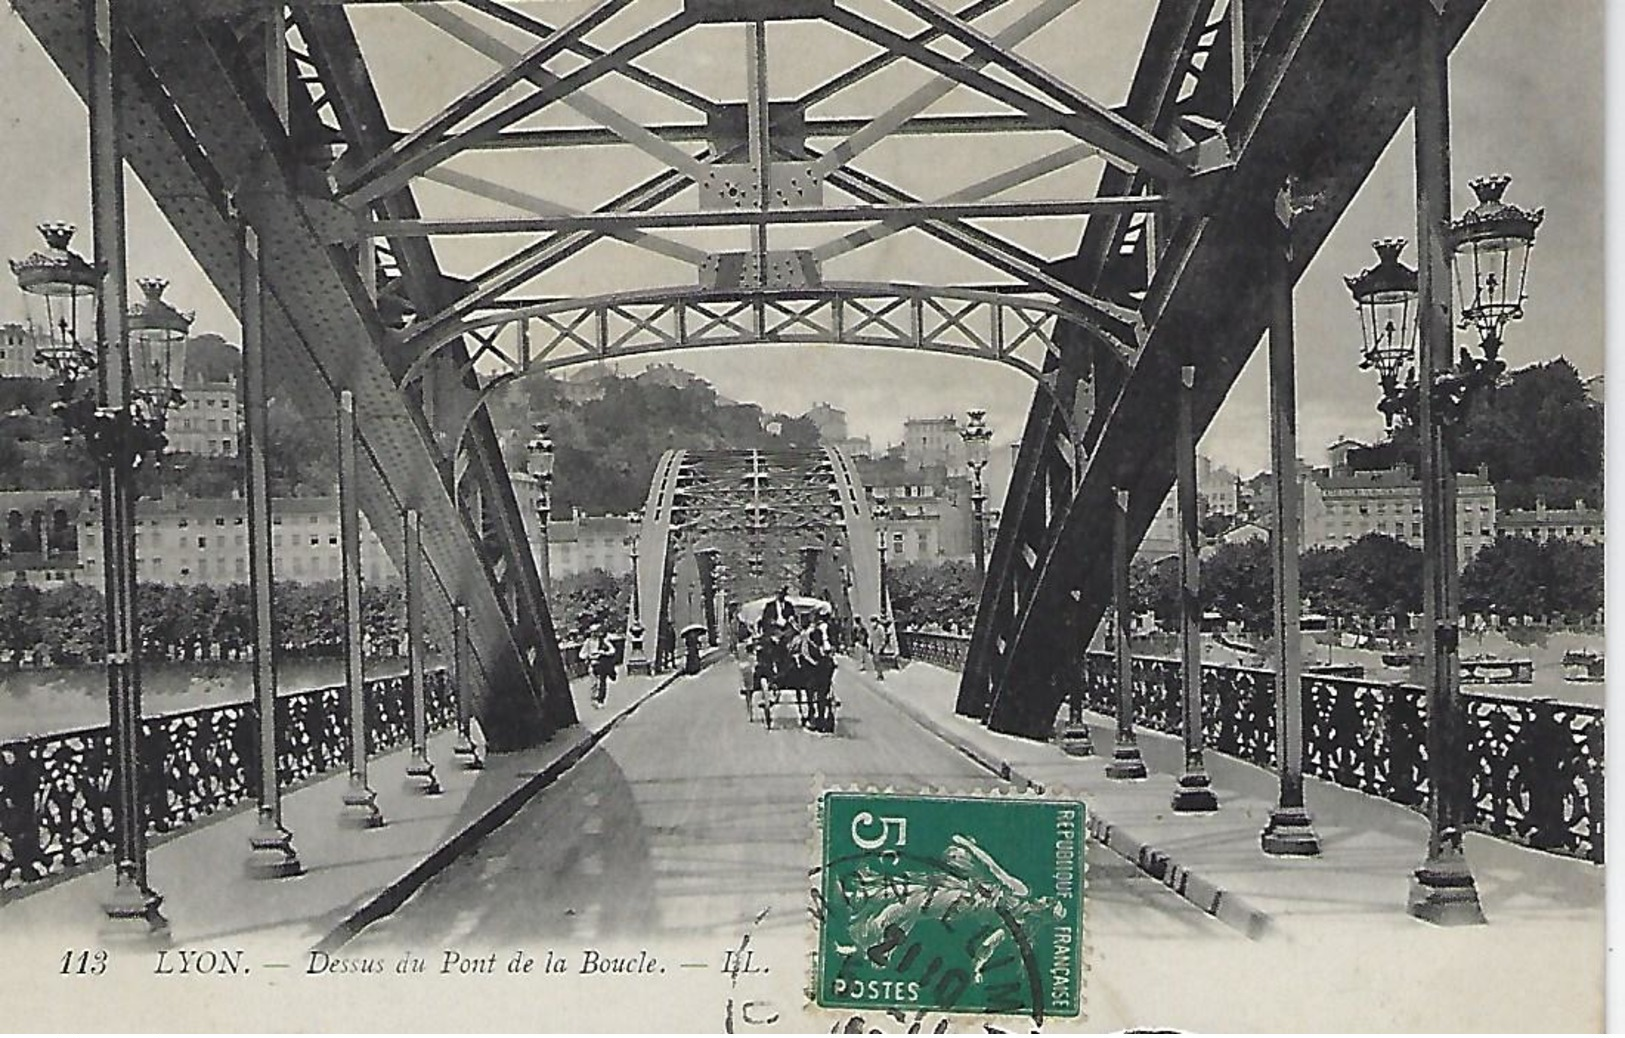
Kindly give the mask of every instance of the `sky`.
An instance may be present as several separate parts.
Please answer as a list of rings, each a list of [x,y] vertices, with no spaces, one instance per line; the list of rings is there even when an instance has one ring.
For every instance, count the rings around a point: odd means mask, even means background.
[[[1515,367],[1562,354],[1587,376],[1603,369],[1603,0],[1491,0],[1453,57],[1454,210],[1470,205],[1469,178],[1494,171],[1513,175],[1508,201],[1547,209],[1533,259],[1526,319],[1509,332],[1505,357]],[[852,431],[886,444],[900,439],[904,419],[984,408],[1001,436],[1017,435],[1032,395],[1030,381],[995,363],[870,348],[773,346],[689,351],[659,357],[705,376],[727,395],[793,414],[824,400],[847,410]],[[1342,277],[1373,263],[1372,238],[1415,235],[1410,131],[1407,123],[1297,286],[1301,454],[1314,463],[1340,435],[1372,438],[1381,434],[1375,381],[1356,368],[1360,329]],[[20,258],[35,246],[34,224],[46,218],[89,224],[84,108],[13,12],[0,7],[0,184],[0,254]],[[395,125],[414,126],[491,67],[408,12],[369,6],[351,12]],[[1153,5],[1146,0],[1083,0],[1019,50],[1107,105],[1120,101]],[[561,170],[556,153],[482,153],[454,161],[456,169],[518,185],[566,205],[588,207],[657,167],[608,147]],[[133,177],[128,214],[132,275],[169,277],[171,301],[198,312],[195,329],[238,341],[237,323]],[[976,152],[908,140],[889,142],[862,157],[860,165],[930,198],[1062,143],[1028,135]],[[1248,475],[1266,465],[1268,449],[1264,350],[1258,350],[1201,443],[1205,454]],[[529,288],[563,296],[680,283],[692,273],[670,261],[611,242]],[[825,273],[830,279],[992,281],[975,263],[946,258],[916,233],[904,233],[835,261]],[[723,99],[743,98],[743,76],[732,28],[709,27],[651,54],[645,64]],[[768,41],[776,96],[793,95],[871,51],[830,29],[794,42],[774,25]],[[871,112],[926,81],[930,74],[901,61],[873,82],[819,111],[823,116]],[[1034,251],[1057,259],[1075,250],[1083,221],[1065,219],[988,225]],[[1085,162],[1016,190],[1005,198],[1079,197],[1094,191],[1099,162]],[[447,271],[472,274],[521,241],[462,239],[437,248]],[[427,215],[487,215],[510,211],[425,183],[418,192]],[[635,88],[606,84],[599,95],[642,120],[668,119],[681,113]],[[610,40],[672,5],[664,0],[642,0],[604,28]],[[850,228],[776,231],[775,249],[809,245]],[[24,317],[22,297],[8,280],[0,288],[0,322]],[[723,232],[687,232],[687,240],[706,248],[741,248]],[[585,121],[555,106],[524,125],[580,125]],[[543,3],[530,8],[560,20],[584,8],[580,3]],[[1017,0],[986,23],[995,31],[1032,4]],[[971,111],[957,91],[930,111]],[[491,29],[515,47],[525,38]],[[88,229],[77,244],[89,251]]]

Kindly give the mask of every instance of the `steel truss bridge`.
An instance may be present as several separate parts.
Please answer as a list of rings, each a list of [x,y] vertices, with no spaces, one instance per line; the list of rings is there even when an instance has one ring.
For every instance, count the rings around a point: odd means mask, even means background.
[[[863,489],[848,457],[833,447],[807,451],[668,451],[659,461],[639,531],[636,618],[660,657],[675,646],[675,634],[692,624],[706,626],[714,638],[736,605],[773,594],[780,587],[831,601],[840,619],[880,615],[880,569],[875,530]]]
[[[420,515],[428,632],[443,646],[467,636],[467,684],[495,749],[531,745],[574,718],[548,607],[484,396],[494,381],[583,360],[697,346],[818,341],[931,350],[993,360],[1039,376],[969,649],[959,707],[1004,731],[1046,735],[1065,692],[1061,684],[1110,597],[1107,556],[1118,492],[1126,492],[1126,539],[1138,542],[1172,483],[1180,369],[1194,367],[1195,432],[1205,429],[1279,305],[1414,106],[1420,18],[1440,10],[1447,49],[1467,30],[1485,0],[1155,0],[1122,103],[1103,104],[1048,67],[1090,35],[1080,0],[973,0],[950,9],[933,0],[607,0],[552,9],[488,0],[438,4],[357,0],[102,0],[113,86],[100,103],[125,158],[221,294],[264,341],[275,394],[322,422],[352,393],[361,457],[354,495],[399,567],[407,560],[406,514]],[[744,491],[741,457],[672,453],[660,463],[643,524],[642,610],[657,630],[675,556],[703,547]],[[841,508],[849,545],[860,536],[862,499],[846,462],[829,454],[792,461],[754,454],[750,488],[818,497],[825,545]],[[12,5],[79,94],[94,103],[89,3],[14,0]],[[810,86],[769,55],[772,40],[840,41],[852,58]],[[824,275],[892,239],[925,248],[924,258],[853,283]],[[938,165],[888,148],[925,139],[964,158],[972,181],[945,192],[925,172]],[[417,47],[444,52],[445,98],[413,94]],[[1037,245],[1032,229],[1070,220],[1076,248]],[[848,229],[809,247],[803,235],[818,226]],[[783,513],[747,511],[766,531]],[[928,74],[899,88],[896,70]],[[704,502],[715,487],[730,509]]]

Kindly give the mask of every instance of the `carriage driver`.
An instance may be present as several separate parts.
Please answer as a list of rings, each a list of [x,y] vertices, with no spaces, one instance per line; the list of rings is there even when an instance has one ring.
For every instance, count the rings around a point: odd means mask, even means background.
[[[760,622],[760,628],[763,634],[782,644],[788,635],[800,630],[800,624],[795,608],[788,598],[788,588],[782,585],[778,590],[775,598],[768,603],[763,612]]]

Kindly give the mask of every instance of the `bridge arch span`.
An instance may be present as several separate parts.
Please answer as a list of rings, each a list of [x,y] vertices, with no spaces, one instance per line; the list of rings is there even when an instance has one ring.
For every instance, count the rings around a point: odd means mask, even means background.
[[[1059,353],[1055,338],[1061,324],[1076,325],[1117,346],[1124,359],[1133,354],[1131,326],[1103,329],[1098,318],[1066,304],[1018,292],[867,282],[836,282],[810,287],[776,290],[708,289],[684,286],[546,302],[470,318],[456,328],[471,346],[464,368],[480,370],[487,378],[523,375],[586,363],[702,347],[795,344],[824,344],[887,347],[967,357],[1005,364],[1036,380],[1045,361],[1031,362],[1019,353],[1037,346],[1045,358]],[[432,339],[417,348],[402,378],[403,385],[420,377],[442,346]]]

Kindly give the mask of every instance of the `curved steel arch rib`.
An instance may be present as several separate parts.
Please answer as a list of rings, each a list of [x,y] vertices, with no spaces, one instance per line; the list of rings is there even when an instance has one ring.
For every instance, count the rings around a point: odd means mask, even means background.
[[[727,588],[739,601],[769,595],[778,584],[796,585],[797,568],[824,561],[832,592],[835,576],[845,576],[844,595],[855,616],[871,616],[879,612],[879,555],[865,492],[850,458],[834,447],[806,450],[668,450],[657,463],[638,532],[637,603],[627,616],[642,626],[645,652],[653,659],[674,609],[673,582],[680,569],[691,574],[697,569],[687,564],[691,556],[712,552],[730,575]],[[747,566],[749,555],[760,556],[758,566]]]
[[[477,342],[467,364],[489,375],[519,375],[578,364],[679,349],[768,344],[829,344],[902,348],[999,362],[1037,379],[1040,368],[1016,353],[1032,344],[1051,354],[1059,322],[1092,328],[1098,321],[1061,303],[1012,292],[865,282],[835,282],[813,287],[765,291],[677,287],[548,302],[464,321],[460,330]],[[414,356],[402,379],[404,385],[421,376],[440,347],[431,347]],[[511,343],[498,340],[509,328],[515,330]]]

